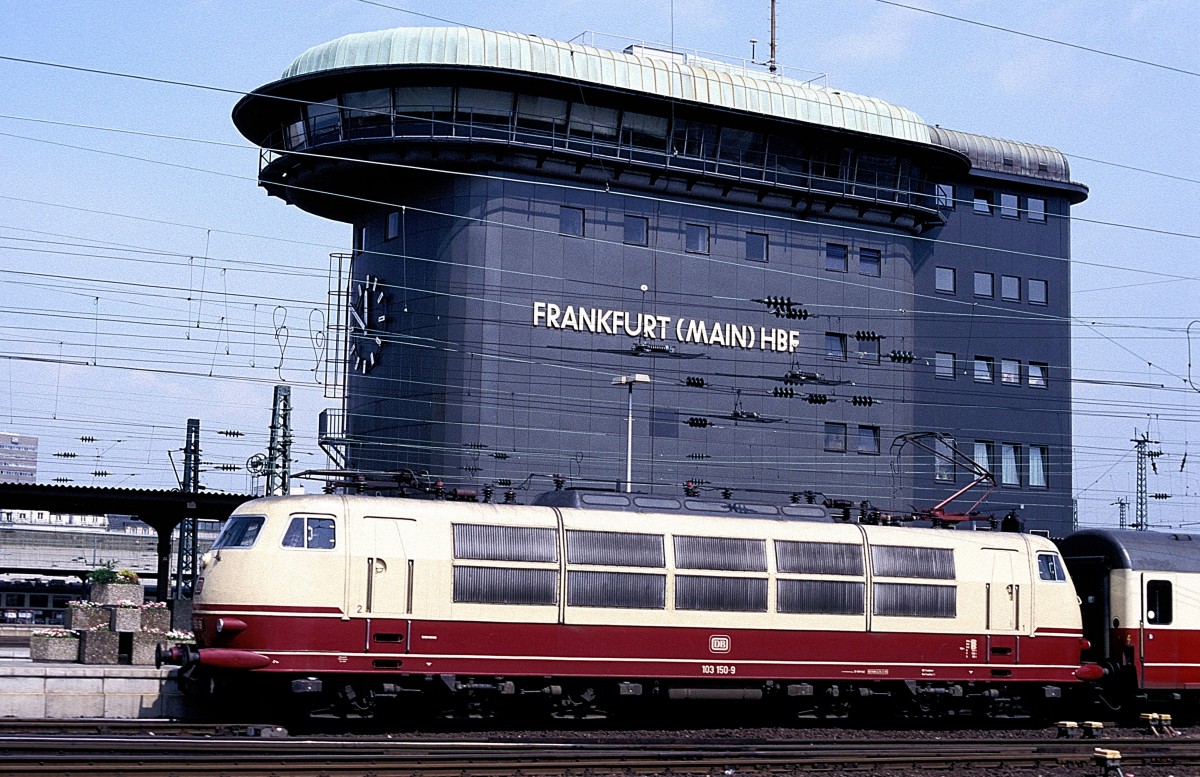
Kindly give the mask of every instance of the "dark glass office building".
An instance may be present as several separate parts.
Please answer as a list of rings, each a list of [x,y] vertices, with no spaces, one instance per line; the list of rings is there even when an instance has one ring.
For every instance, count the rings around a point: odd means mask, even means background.
[[[516,34],[461,28],[409,28],[347,36],[307,51],[275,82],[242,99],[233,114],[240,131],[264,149],[259,179],[268,192],[311,213],[352,224],[355,237],[334,326],[346,391],[325,432],[349,469],[426,472],[450,485],[539,491],[563,484],[677,495],[689,490],[744,499],[828,498],[900,511],[933,508],[975,477],[935,453],[948,444],[929,437],[926,448],[894,442],[901,436],[934,431],[994,473],[998,485],[980,509],[1000,516],[1015,509],[1028,525],[1062,533],[1071,521],[1069,207],[1087,196],[1055,149],[935,128],[908,110],[876,100],[704,59],[636,46],[616,51]],[[948,506],[965,510],[983,491],[975,487]]]

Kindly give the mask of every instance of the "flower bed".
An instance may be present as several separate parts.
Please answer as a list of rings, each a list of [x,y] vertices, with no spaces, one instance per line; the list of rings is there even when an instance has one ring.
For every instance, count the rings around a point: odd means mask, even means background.
[[[110,617],[109,613],[98,604],[88,601],[69,601],[67,610],[65,624],[68,629],[79,630],[91,629],[96,626],[108,625]]]

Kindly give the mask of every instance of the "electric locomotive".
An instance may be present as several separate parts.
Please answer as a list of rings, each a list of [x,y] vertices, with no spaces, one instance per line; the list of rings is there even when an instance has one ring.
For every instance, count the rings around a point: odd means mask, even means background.
[[[333,495],[264,498],[239,506],[202,562],[192,610],[198,646],[174,646],[161,659],[182,665],[192,688],[278,701],[289,708],[369,715],[400,699],[402,708],[484,713],[510,703],[541,703],[558,714],[591,714],[673,699],[768,700],[801,714],[844,715],[871,703],[922,714],[1046,712],[1068,687],[1099,676],[1101,668],[1080,658],[1087,646],[1074,590],[1057,548],[1046,538],[1017,533],[936,530],[863,523],[815,505],[777,505],[564,490],[525,505]]]

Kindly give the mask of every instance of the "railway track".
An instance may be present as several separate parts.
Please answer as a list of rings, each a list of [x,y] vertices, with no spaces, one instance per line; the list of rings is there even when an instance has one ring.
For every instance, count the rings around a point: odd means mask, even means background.
[[[275,729],[252,727],[209,727],[208,733],[171,729],[170,724],[146,727],[144,722],[128,720],[130,733],[141,723],[141,734],[93,731],[94,723],[55,733],[14,732],[10,723],[1,724],[0,774],[16,777],[122,774],[143,777],[211,777],[224,774],[251,777],[335,777],[357,775],[377,777],[530,775],[786,773],[817,772],[895,773],[934,769],[943,774],[1056,768],[1059,774],[1101,774],[1091,763],[1096,745],[1121,751],[1124,766],[1186,768],[1200,765],[1200,741],[1188,739],[1158,740],[1119,738],[1100,740],[1009,739],[890,740],[681,740],[656,738],[559,739],[536,741],[468,739],[442,740],[371,737],[274,737]]]

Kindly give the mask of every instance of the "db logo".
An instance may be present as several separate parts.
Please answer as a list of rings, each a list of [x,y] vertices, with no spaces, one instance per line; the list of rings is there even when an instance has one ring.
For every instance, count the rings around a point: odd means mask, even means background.
[[[729,636],[723,635],[712,635],[710,638],[710,652],[717,654],[729,653],[731,647],[731,640]]]

